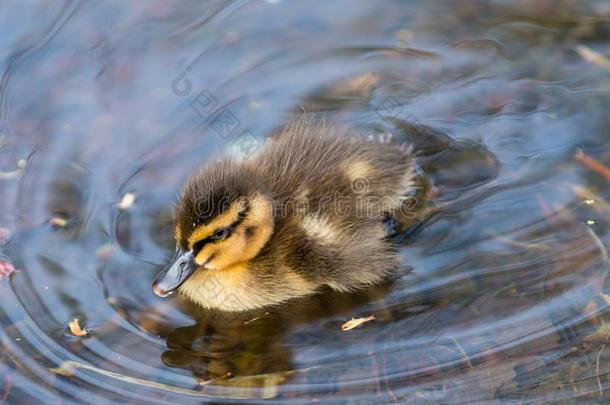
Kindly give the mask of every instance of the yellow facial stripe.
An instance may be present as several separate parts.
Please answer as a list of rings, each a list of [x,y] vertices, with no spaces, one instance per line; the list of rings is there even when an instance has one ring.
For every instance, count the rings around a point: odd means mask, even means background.
[[[216,231],[217,229],[231,225],[238,219],[239,213],[245,208],[245,201],[239,201],[233,203],[229,209],[219,215],[212,221],[208,224],[201,225],[194,230],[189,237],[188,241],[189,245],[189,249],[192,249],[194,244],[199,241],[206,238]]]
[[[177,224],[175,230],[175,240],[179,242],[181,239],[181,235],[180,226],[181,225]]]

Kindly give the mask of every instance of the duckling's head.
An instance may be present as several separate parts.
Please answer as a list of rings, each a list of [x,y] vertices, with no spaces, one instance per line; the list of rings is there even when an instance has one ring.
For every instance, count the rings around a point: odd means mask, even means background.
[[[191,278],[206,279],[206,274],[220,280],[229,280],[236,284],[240,276],[235,269],[242,268],[261,251],[273,233],[274,225],[273,202],[264,192],[253,176],[244,176],[243,167],[238,174],[231,163],[219,162],[218,164],[202,169],[188,181],[184,188],[176,209],[176,254],[169,266],[156,276],[153,286],[155,293],[160,296],[165,296],[177,290]]]

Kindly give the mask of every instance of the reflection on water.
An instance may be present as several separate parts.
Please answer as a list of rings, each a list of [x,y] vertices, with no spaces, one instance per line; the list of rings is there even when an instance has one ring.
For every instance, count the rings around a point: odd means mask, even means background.
[[[229,1],[194,2],[8,3],[3,6],[0,46],[0,263],[0,402],[113,401],[140,403],[259,400],[452,403],[499,400],[537,402],[543,400],[605,402],[610,396],[610,347],[608,268],[610,142],[608,136],[610,97],[610,8],[605,1],[336,1],[331,2]],[[424,195],[430,200],[429,212],[399,237],[403,262],[413,270],[393,282],[355,294],[323,293],[281,306],[240,314],[205,313],[179,300],[160,300],[150,291],[151,278],[173,251],[172,208],[178,188],[194,167],[224,149],[243,155],[253,151],[273,129],[295,116],[321,118],[351,125],[374,137],[392,133],[416,144]],[[93,333],[87,338],[71,337],[65,326],[76,317]],[[348,332],[340,330],[346,320],[373,315],[376,319]],[[136,196],[131,206],[119,204],[127,192]]]

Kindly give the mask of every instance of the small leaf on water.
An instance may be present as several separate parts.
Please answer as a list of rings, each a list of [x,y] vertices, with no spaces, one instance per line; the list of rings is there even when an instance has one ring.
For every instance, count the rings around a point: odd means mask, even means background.
[[[129,192],[125,194],[124,195],[122,199],[117,205],[118,208],[122,210],[126,210],[130,208],[135,202],[136,198],[135,194]]]
[[[606,167],[603,163],[585,154],[583,150],[579,149],[574,156],[577,161],[582,165],[588,169],[593,171],[604,177],[610,181],[610,168]]]
[[[15,267],[10,263],[9,262],[0,260],[0,279],[1,281],[4,277],[8,277],[11,274],[16,271]]]
[[[79,337],[84,337],[89,335],[89,332],[85,329],[82,328],[80,324],[80,320],[76,317],[73,321],[69,322],[68,326],[72,335]]]
[[[598,52],[584,45],[576,46],[576,51],[582,58],[588,62],[606,69],[610,69],[610,59]]]
[[[610,342],[610,324],[606,322],[602,322],[594,332],[588,335],[584,339],[585,341],[606,342]]]
[[[54,217],[49,220],[49,223],[52,227],[57,229],[61,228],[65,228],[68,224],[68,220],[64,218],[60,217]]]
[[[348,331],[360,326],[361,325],[370,321],[375,320],[375,315],[370,315],[370,316],[363,318],[353,318],[349,321],[345,322],[340,328],[344,331]]]
[[[49,371],[55,374],[67,377],[69,377],[73,376],[75,371],[73,367],[72,367],[68,364],[63,364],[59,367],[55,368],[49,368]]]

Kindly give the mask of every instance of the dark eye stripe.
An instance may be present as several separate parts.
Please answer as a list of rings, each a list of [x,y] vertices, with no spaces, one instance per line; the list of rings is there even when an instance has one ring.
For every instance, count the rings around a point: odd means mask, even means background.
[[[228,226],[228,232],[226,236],[224,238],[220,239],[215,239],[213,235],[203,239],[197,242],[193,245],[193,255],[196,256],[199,251],[206,245],[210,243],[213,243],[227,238],[232,235],[233,229],[233,225]]]
[[[197,256],[197,255],[205,245],[209,242],[208,238],[206,238],[204,239],[199,241],[194,244],[192,249],[193,253],[193,256]]]
[[[234,230],[246,217],[250,210],[250,206],[247,202],[245,208],[238,214],[238,218],[231,224],[227,227],[228,231],[227,235],[223,240],[231,236]],[[208,237],[196,242],[193,246],[193,255],[196,256],[199,251],[206,245],[211,242],[215,242],[213,236],[208,236]]]

